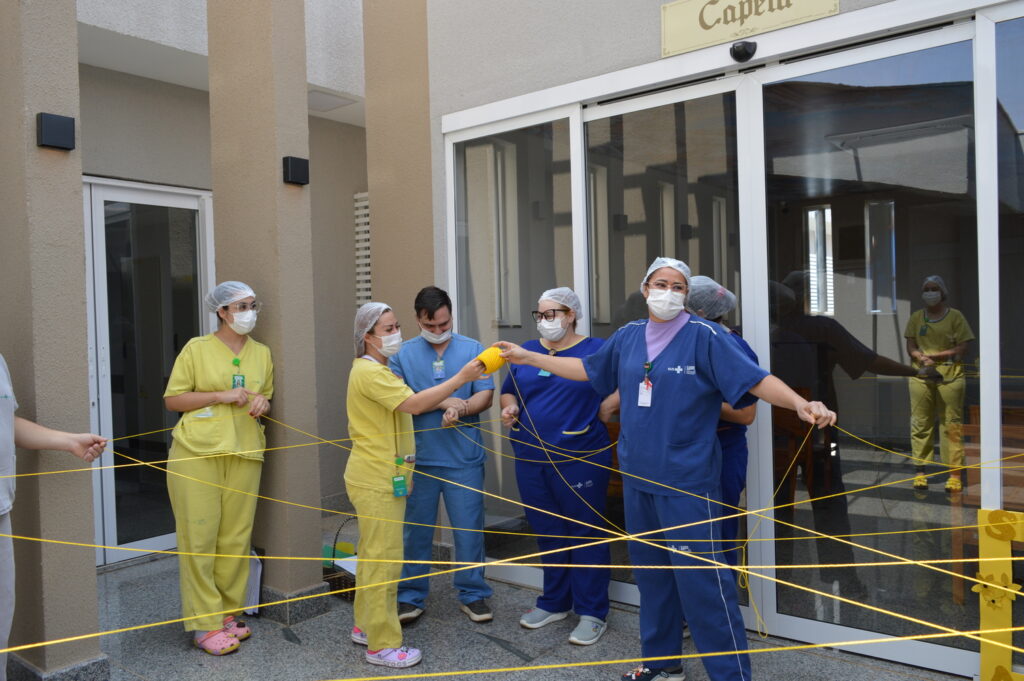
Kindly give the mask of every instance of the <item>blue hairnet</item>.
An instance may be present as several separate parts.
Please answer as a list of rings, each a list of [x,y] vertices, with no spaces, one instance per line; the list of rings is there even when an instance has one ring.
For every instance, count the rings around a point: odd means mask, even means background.
[[[676,259],[664,257],[657,257],[650,266],[647,271],[641,284],[641,289],[655,271],[662,268],[667,267],[673,268],[683,274],[688,283],[691,276],[690,269],[687,264],[682,261]]]

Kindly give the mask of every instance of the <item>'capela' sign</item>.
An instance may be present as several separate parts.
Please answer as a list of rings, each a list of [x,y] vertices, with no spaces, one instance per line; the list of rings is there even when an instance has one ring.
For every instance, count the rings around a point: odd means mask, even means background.
[[[839,0],[678,0],[662,6],[662,56],[666,57],[718,44],[733,42],[750,36],[836,14],[839,10]]]

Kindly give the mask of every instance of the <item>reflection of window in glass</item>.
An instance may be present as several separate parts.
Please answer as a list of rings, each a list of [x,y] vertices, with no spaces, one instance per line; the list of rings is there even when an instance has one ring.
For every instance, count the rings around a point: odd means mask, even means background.
[[[895,241],[895,202],[891,200],[866,201],[864,212],[865,228],[865,245],[867,268],[866,284],[867,288],[867,311],[872,314],[893,313],[897,312]]]
[[[808,280],[809,310],[810,314],[825,315],[834,315],[834,305],[835,301],[832,238],[832,215],[830,206],[819,206],[805,209],[805,225],[807,237],[809,275]]]
[[[513,326],[521,324],[519,298],[519,254],[517,190],[516,181],[516,148],[497,140],[490,143],[470,146],[466,148],[467,185],[472,185],[466,194],[474,199],[467,212],[478,222],[491,222],[494,238],[489,256],[495,274],[493,297],[495,321],[500,326]]]
[[[730,271],[729,242],[730,235],[727,229],[727,217],[728,203],[725,197],[719,196],[712,196],[711,202],[713,234],[715,235],[714,246],[714,258],[716,275],[720,281],[728,282],[734,279],[738,282],[738,269],[735,278]],[[739,296],[738,285],[731,290]]]
[[[590,239],[590,257],[592,282],[591,305],[592,316],[596,323],[607,324],[611,323],[611,286],[609,272],[609,245],[607,204],[608,206],[607,167],[591,165],[588,173],[589,191],[589,212],[594,237]]]
[[[661,253],[666,257],[675,258],[676,257],[675,188],[674,184],[666,182],[659,182],[662,232],[663,236]]]

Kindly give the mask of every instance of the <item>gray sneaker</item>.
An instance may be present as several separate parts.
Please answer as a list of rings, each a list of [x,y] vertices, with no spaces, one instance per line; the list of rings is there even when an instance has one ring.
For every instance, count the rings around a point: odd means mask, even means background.
[[[522,627],[530,629],[535,629],[543,627],[549,624],[567,618],[569,611],[555,613],[547,611],[538,607],[534,607],[523,615],[519,622]]]
[[[460,609],[474,622],[480,623],[489,621],[493,619],[493,614],[491,609],[484,598],[470,603],[460,605]]]
[[[570,643],[584,646],[596,643],[607,630],[607,624],[604,620],[591,616],[583,615],[575,628],[569,638]]]

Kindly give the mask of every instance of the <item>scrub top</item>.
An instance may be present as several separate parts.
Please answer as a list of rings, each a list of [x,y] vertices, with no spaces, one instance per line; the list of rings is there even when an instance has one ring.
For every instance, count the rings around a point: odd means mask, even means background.
[[[396,475],[409,475],[409,470],[396,467],[395,457],[416,453],[411,414],[396,410],[399,405],[415,393],[386,366],[372,359],[355,358],[350,372],[346,402],[350,436],[353,444],[344,475],[346,485],[392,493],[394,489],[392,479]]]
[[[273,365],[269,347],[249,337],[237,357],[227,345],[213,334],[192,338],[180,352],[175,362],[164,394],[165,398],[189,392],[219,392],[241,387],[263,395],[269,400],[273,395]],[[215,404],[183,413],[172,433],[176,441],[196,454],[236,453],[243,458],[262,461],[266,442],[262,423],[248,415],[248,405],[241,407],[230,404]]]
[[[719,419],[718,428],[718,437],[723,450],[733,447],[737,448],[746,444],[745,437],[748,426]],[[735,331],[723,329],[745,355],[754,363],[758,363],[758,358],[747,342]]]
[[[0,476],[8,476],[16,474],[14,430],[14,416],[18,406],[14,394],[8,368],[4,358],[0,354]],[[0,478],[0,516],[10,511],[13,504],[15,492],[15,478],[11,477]]]
[[[686,492],[705,493],[720,487],[721,453],[716,432],[722,401],[741,408],[757,400],[747,392],[769,374],[745,356],[719,325],[692,318],[651,363],[648,376],[652,384],[650,406],[639,406],[640,386],[644,380],[647,351],[645,333],[647,320],[632,322],[619,329],[597,353],[583,359],[584,368],[596,391],[603,394],[619,389],[621,398],[618,454],[624,485],[650,494],[678,496]]]
[[[921,351],[928,354],[949,350],[964,342],[974,340],[975,336],[965,318],[958,310],[947,308],[946,314],[939,320],[931,321],[926,319],[924,309],[918,310],[911,314],[905,329],[905,337],[914,339]],[[935,363],[935,367],[946,383],[963,376],[962,362],[949,359]],[[912,364],[916,368],[921,368],[920,363],[915,359]]]
[[[460,369],[483,351],[482,345],[474,339],[453,333],[442,355],[438,356],[436,348],[421,336],[406,341],[399,352],[391,358],[389,363],[391,370],[415,392],[434,387],[455,375]],[[482,465],[485,458],[480,429],[472,426],[442,429],[443,410],[436,409],[413,417],[413,425],[417,432],[415,436],[417,463],[424,466],[459,467]],[[463,385],[451,395],[467,401],[473,394],[494,389],[494,381],[489,375]],[[468,424],[479,423],[480,415],[471,415],[459,419]]]
[[[509,370],[502,387],[502,393],[516,397],[520,409],[519,424],[511,429],[510,435],[517,456],[521,459],[547,463],[553,460],[572,460],[562,456],[579,457],[584,455],[576,452],[590,452],[605,449],[587,460],[607,466],[611,460],[610,441],[607,429],[598,417],[602,396],[597,393],[591,383],[568,380],[526,365],[509,365]],[[573,345],[553,352],[537,340],[526,341],[522,347],[530,351],[554,354],[560,357],[586,357],[595,353],[606,342],[599,338],[585,337]],[[547,453],[534,434],[538,433],[547,447]]]

